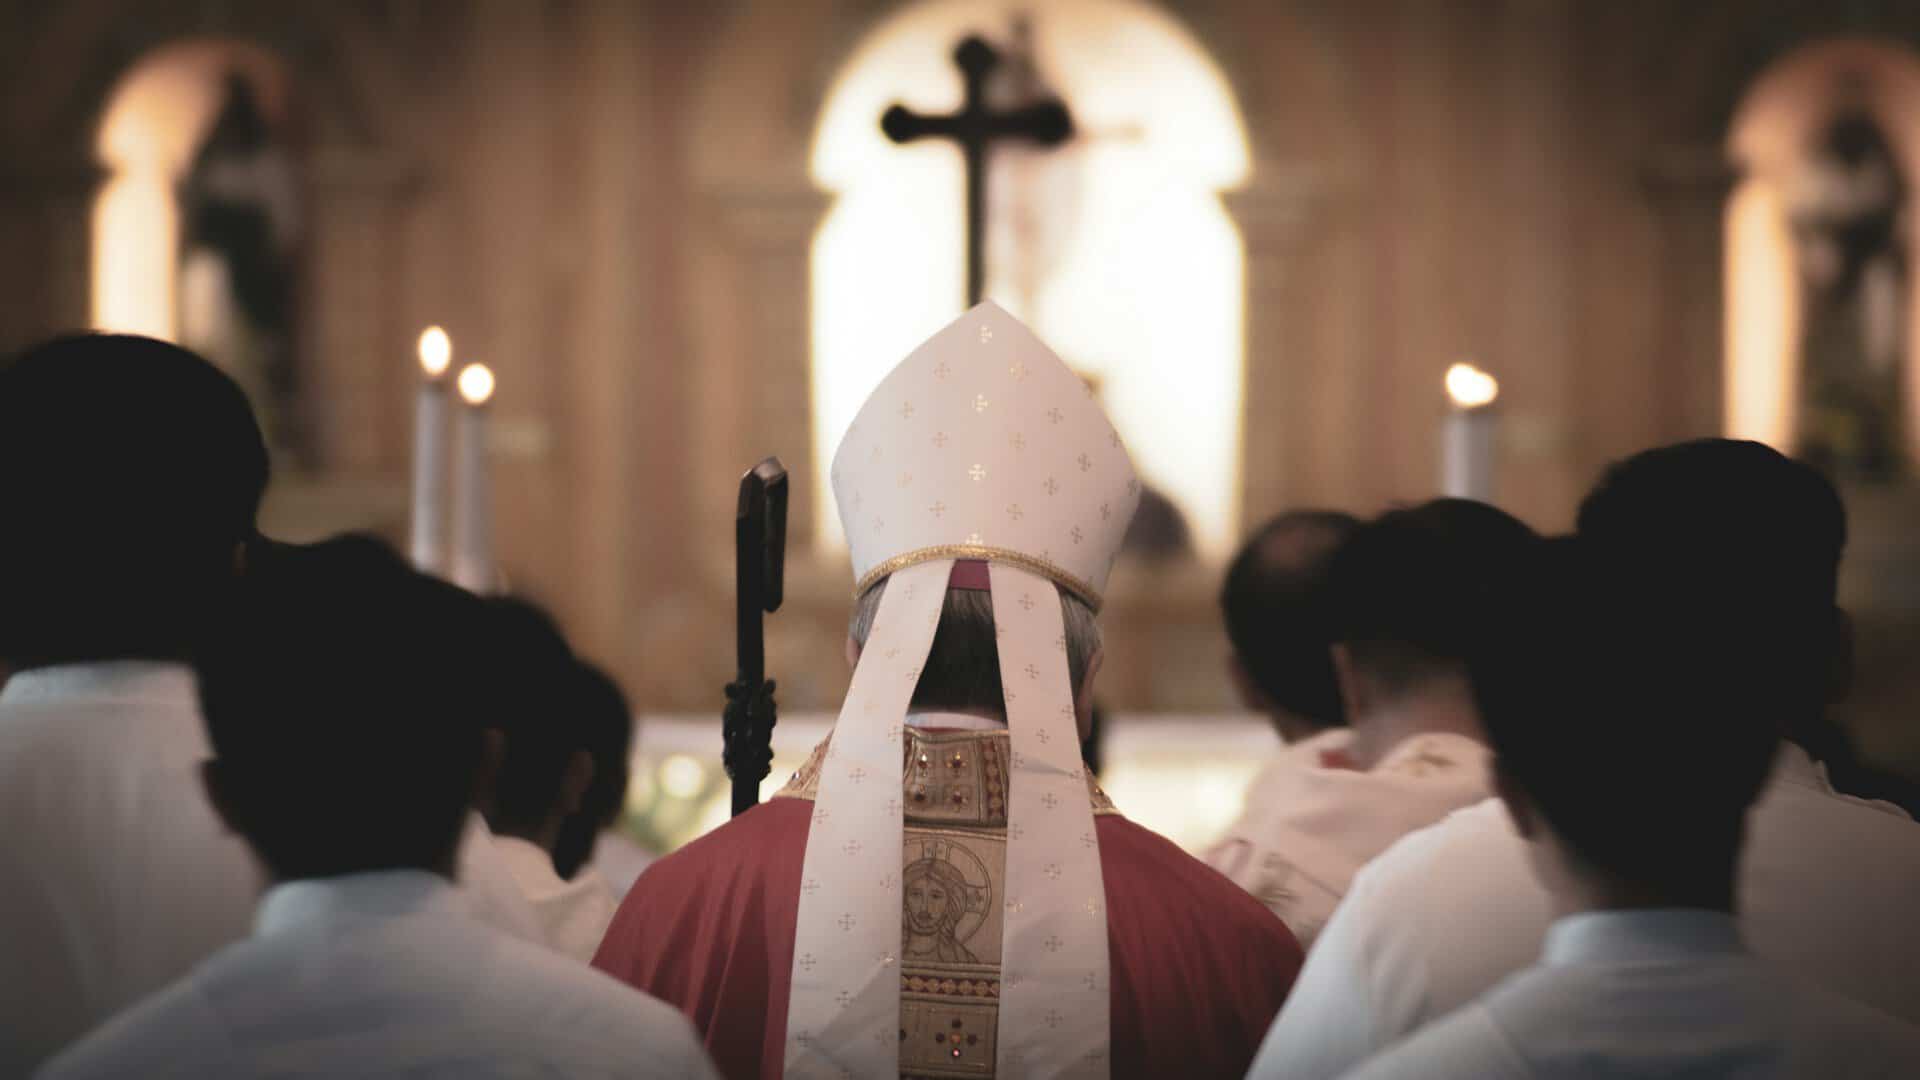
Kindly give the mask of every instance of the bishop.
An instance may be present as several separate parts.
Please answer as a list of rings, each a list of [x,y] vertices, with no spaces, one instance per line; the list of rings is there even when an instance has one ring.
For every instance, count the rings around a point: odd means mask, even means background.
[[[989,302],[940,331],[882,380],[843,438],[831,473],[858,580],[847,646],[854,679],[834,730],[777,796],[652,866],[625,899],[594,964],[689,1013],[727,1077],[976,1077],[1241,1076],[1290,986],[1302,952],[1284,924],[1218,874],[1121,814],[1079,756],[1102,654],[1096,611],[1141,487],[1124,447],[1081,381],[1023,325]]]

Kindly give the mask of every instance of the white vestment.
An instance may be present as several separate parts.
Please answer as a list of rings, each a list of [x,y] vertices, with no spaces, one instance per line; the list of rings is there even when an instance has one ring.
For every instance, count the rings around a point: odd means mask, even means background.
[[[1307,1079],[1338,1076],[1408,1033],[1468,1002],[1537,959],[1550,919],[1548,895],[1530,870],[1523,844],[1499,801],[1489,800],[1406,837],[1362,871],[1321,935],[1256,1061],[1256,1075]],[[1835,794],[1822,771],[1799,747],[1784,743],[1767,787],[1750,816],[1739,886],[1742,932],[1755,953],[1793,975],[1912,1023],[1920,1022],[1920,921],[1913,917],[1914,897],[1920,896],[1920,827],[1894,807]]]
[[[1421,1030],[1349,1075],[1352,1080],[1579,1080],[1592,1077],[1624,1078],[1717,1077],[1843,1080],[1920,1077],[1920,1031],[1877,1010],[1791,977],[1746,951],[1733,916],[1708,910],[1589,911],[1560,919],[1548,931],[1540,964],[1508,977],[1489,993]]]
[[[592,867],[583,867],[572,880],[561,879],[554,868],[550,854],[533,843],[515,837],[495,836],[492,843],[495,852],[513,876],[539,924],[547,946],[587,963],[592,959],[618,906],[611,888]]]
[[[1304,740],[1263,773],[1249,795],[1248,811],[1207,854],[1208,862],[1279,915],[1303,946],[1310,946],[1346,892],[1356,872],[1401,837],[1490,796],[1489,751],[1480,742],[1457,734],[1429,733],[1402,739],[1369,771],[1327,766],[1321,756],[1344,748],[1351,734],[1340,730]]]
[[[182,664],[137,661],[54,665],[15,673],[0,692],[0,818],[9,834],[0,848],[0,1077],[15,1077],[127,1006],[179,977],[215,949],[246,936],[262,882],[244,845],[218,821],[206,799],[197,770],[211,755],[191,671]],[[480,918],[532,942],[544,939],[530,907],[496,856],[478,814],[472,814],[458,867]]]
[[[261,900],[253,936],[220,951],[174,985],[119,1017],[50,1064],[46,1080],[98,1077],[386,1077],[437,1078],[553,1076],[707,1078],[716,1076],[688,1020],[676,1010],[548,949],[516,940],[470,916],[468,898],[442,878],[427,872],[399,870],[291,882],[274,887]]]
[[[552,946],[538,915],[521,888],[500,849],[502,839],[492,835],[479,811],[469,811],[460,846],[456,871],[460,887],[467,895],[468,909],[474,917],[521,940]]]
[[[1241,813],[1232,825],[1222,833],[1221,840],[1213,846],[1217,849],[1225,847],[1233,837],[1255,827],[1272,803],[1272,790],[1289,782],[1298,768],[1305,766],[1338,767],[1351,764],[1345,754],[1353,739],[1352,729],[1342,726],[1326,728],[1284,746],[1253,778],[1244,795]],[[1206,859],[1212,863],[1215,854],[1210,849]]]
[[[618,827],[603,831],[596,841],[593,856],[587,868],[594,869],[612,890],[616,897],[624,897],[642,874],[658,857],[644,848]]]
[[[0,1076],[16,1078],[108,1017],[180,976],[206,955],[247,934],[260,882],[243,847],[224,830],[207,803],[196,770],[209,756],[192,673],[180,664],[128,661],[34,668],[15,674],[0,692],[0,820],[8,835],[0,847]]]

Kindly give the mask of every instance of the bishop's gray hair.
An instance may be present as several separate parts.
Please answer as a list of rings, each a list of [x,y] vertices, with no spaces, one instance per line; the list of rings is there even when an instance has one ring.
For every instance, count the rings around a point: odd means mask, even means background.
[[[931,710],[981,709],[1006,714],[991,594],[980,590],[948,589],[930,650],[911,701],[912,708]],[[1077,700],[1088,668],[1103,641],[1091,607],[1067,590],[1059,590],[1071,692]],[[864,648],[888,580],[882,578],[857,599],[848,630],[855,643]]]

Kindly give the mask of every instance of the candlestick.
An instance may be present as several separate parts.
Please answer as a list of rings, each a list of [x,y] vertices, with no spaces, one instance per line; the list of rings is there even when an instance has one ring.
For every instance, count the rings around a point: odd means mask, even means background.
[[[447,374],[450,368],[452,351],[449,336],[439,326],[428,327],[420,336],[417,351],[423,377],[416,392],[410,525],[409,553],[414,566],[426,573],[439,574],[444,572],[446,552],[447,437],[449,398]]]
[[[1498,380],[1471,364],[1456,363],[1446,372],[1445,385],[1452,407],[1443,424],[1442,470],[1441,483],[1443,495],[1492,503],[1494,494],[1493,474],[1495,415],[1492,406],[1498,395]]]
[[[487,458],[488,404],[495,390],[495,376],[484,364],[471,364],[462,369],[456,382],[464,405],[456,423],[455,476],[455,510],[453,544],[452,581],[475,592],[490,592],[496,585],[490,476]]]

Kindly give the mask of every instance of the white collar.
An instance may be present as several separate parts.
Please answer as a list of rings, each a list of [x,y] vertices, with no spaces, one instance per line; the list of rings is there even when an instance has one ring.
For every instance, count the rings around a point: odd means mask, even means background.
[[[255,913],[254,936],[272,937],[320,922],[380,920],[423,915],[454,918],[468,914],[466,903],[450,880],[427,870],[403,869],[347,874],[333,877],[304,879],[277,884],[266,891]]]
[[[1560,918],[1549,927],[1543,946],[1541,964],[1549,966],[1639,966],[1696,962],[1706,956],[1744,954],[1736,919],[1730,913],[1694,908],[1649,908],[1583,911]]]
[[[152,660],[113,660],[67,663],[31,668],[14,673],[0,690],[0,705],[10,706],[99,699],[181,703],[194,703],[197,694],[194,672],[182,662]]]
[[[1492,756],[1492,751],[1482,742],[1469,736],[1455,732],[1435,731],[1416,733],[1405,737],[1388,749],[1374,766],[1372,771],[1384,771],[1403,762],[1411,761],[1427,754],[1459,757],[1461,764],[1482,763]]]
[[[1008,726],[1005,720],[960,713],[930,710],[910,713],[906,716],[906,725],[924,729],[970,730],[981,731],[1006,731]]]
[[[1808,751],[1791,741],[1782,740],[1775,757],[1772,775],[1775,780],[1830,795],[1835,794],[1824,765],[1814,760]]]

